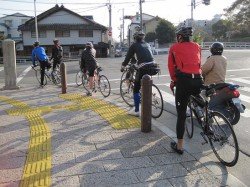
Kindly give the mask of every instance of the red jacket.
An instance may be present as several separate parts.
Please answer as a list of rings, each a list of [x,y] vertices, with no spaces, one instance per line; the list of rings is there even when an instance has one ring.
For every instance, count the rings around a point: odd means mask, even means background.
[[[175,65],[177,65],[177,69],[181,71],[182,72],[190,74],[201,74],[201,48],[197,43],[193,42],[180,42],[182,43],[177,43],[170,47],[168,59],[168,66],[171,79],[171,80],[176,81],[175,72]]]

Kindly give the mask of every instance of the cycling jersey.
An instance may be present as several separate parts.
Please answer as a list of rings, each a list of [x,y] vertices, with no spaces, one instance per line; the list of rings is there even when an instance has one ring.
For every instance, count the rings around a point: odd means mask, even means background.
[[[200,46],[196,43],[192,42],[180,42],[182,43],[177,43],[172,46],[171,47],[169,51],[168,62],[168,66],[171,79],[176,82],[176,71],[175,66],[181,72],[188,74],[194,74],[198,75],[201,74],[201,50]]]
[[[35,64],[35,60],[38,60],[40,62],[47,61],[48,59],[47,54],[46,56],[45,49],[43,47],[37,46],[39,47],[35,47],[32,51],[32,62],[34,66]]]
[[[131,45],[128,51],[125,59],[122,65],[125,66],[129,63],[130,59],[136,54],[137,62],[138,65],[142,63],[149,62],[153,62],[154,60],[150,45],[144,41],[139,41],[141,42],[136,42]]]

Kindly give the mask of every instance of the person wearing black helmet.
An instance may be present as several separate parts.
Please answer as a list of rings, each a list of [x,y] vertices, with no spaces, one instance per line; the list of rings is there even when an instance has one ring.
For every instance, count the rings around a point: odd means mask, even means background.
[[[204,77],[205,81],[204,83],[207,85],[214,83],[218,84],[219,83],[225,83],[226,72],[227,66],[227,61],[226,57],[222,55],[224,47],[223,43],[218,42],[214,42],[210,47],[210,51],[212,55],[207,58],[206,62],[202,65],[201,70],[202,68],[202,73]]]
[[[182,27],[176,30],[176,35],[177,43],[171,46],[169,50],[168,61],[168,67],[171,79],[170,89],[171,87],[172,91],[174,87],[176,87],[175,96],[175,101],[177,113],[177,121],[176,126],[177,138],[177,142],[173,141],[171,144],[172,149],[179,154],[183,154],[183,139],[185,128],[186,112],[188,101],[190,95],[195,95],[200,93],[200,88],[203,82],[201,71],[201,47],[196,43],[191,41],[192,31],[192,27]]]
[[[37,66],[37,65],[35,61],[38,60],[40,64],[41,70],[41,83],[40,87],[41,87],[45,86],[43,84],[44,80],[45,68],[51,68],[51,64],[49,63],[48,56],[47,56],[44,48],[40,46],[40,45],[39,41],[35,41],[37,42],[34,42],[33,46],[32,55],[32,62],[33,66]]]
[[[56,68],[57,64],[60,64],[62,60],[63,54],[63,49],[61,45],[60,46],[59,41],[58,39],[54,39],[53,41],[54,45],[52,51],[52,55],[50,59],[51,60],[53,60],[53,72]]]
[[[87,92],[87,96],[92,96],[92,92],[94,84],[94,74],[95,70],[97,67],[97,61],[95,57],[96,55],[96,51],[93,46],[92,42],[87,42],[85,46],[86,47],[84,51],[82,52],[81,57],[81,61],[80,68],[83,69],[84,72],[88,71],[89,73],[89,83],[90,91]]]
[[[128,114],[136,116],[139,116],[139,112],[140,96],[139,92],[141,87],[141,83],[140,82],[142,78],[146,73],[147,75],[150,68],[151,68],[154,63],[154,60],[150,45],[144,41],[145,36],[144,32],[140,31],[136,31],[133,36],[134,38],[134,43],[130,46],[124,61],[122,64],[121,68],[121,72],[123,72],[125,68],[125,67],[130,61],[132,59],[136,56],[137,62],[137,64],[139,68],[137,72],[136,73],[133,93],[135,109],[130,110]]]

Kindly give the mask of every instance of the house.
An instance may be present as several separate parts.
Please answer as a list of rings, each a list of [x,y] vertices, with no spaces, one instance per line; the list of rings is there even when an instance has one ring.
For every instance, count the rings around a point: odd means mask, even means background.
[[[85,48],[85,44],[89,41],[93,42],[95,48],[97,53],[97,57],[107,57],[108,43],[107,28],[104,26],[95,22],[92,16],[82,16],[66,8],[62,5],[60,6],[56,4],[54,7],[42,13],[37,16],[38,39],[41,45],[45,48],[48,55],[50,55],[52,51],[53,43],[53,39],[57,38],[60,42],[64,49],[65,56],[69,55],[80,55],[82,50]],[[18,30],[22,32],[23,48],[22,55],[30,55],[33,47],[32,45],[36,40],[36,27],[35,29],[36,21],[34,17],[18,27]]]
[[[22,24],[23,24],[27,21],[33,17],[29,16],[20,13],[16,13],[14,14],[8,15],[0,18],[0,32],[3,32],[4,38],[13,39],[11,40],[17,41],[21,41],[22,39],[21,32],[17,30],[17,27]]]

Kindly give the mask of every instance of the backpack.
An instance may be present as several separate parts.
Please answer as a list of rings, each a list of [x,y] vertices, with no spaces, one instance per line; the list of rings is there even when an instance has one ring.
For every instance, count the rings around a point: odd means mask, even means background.
[[[63,50],[62,46],[58,46],[57,49],[58,47],[58,53],[57,58],[60,59],[63,57]]]

